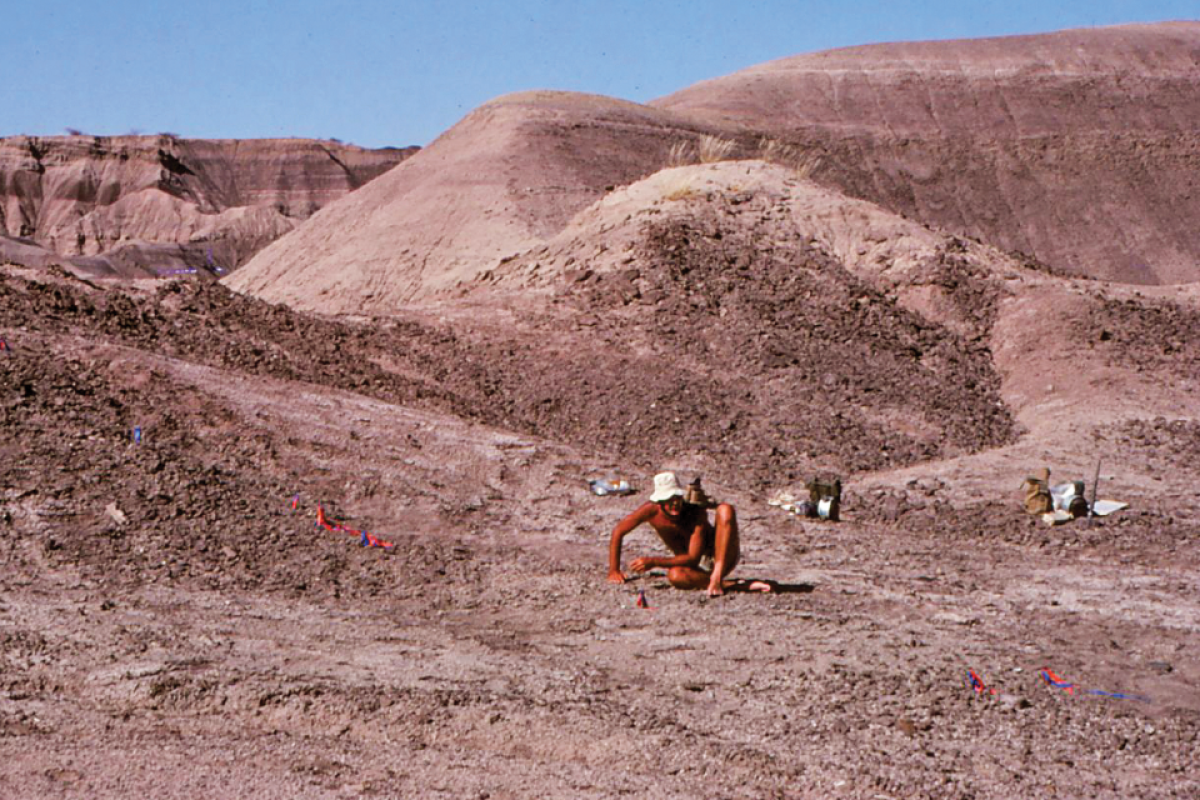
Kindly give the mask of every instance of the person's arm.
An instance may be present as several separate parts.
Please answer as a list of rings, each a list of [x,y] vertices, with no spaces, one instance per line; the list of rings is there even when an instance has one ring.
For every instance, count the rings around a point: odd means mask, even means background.
[[[705,535],[705,524],[703,520],[695,526],[689,539],[687,552],[678,553],[670,557],[645,557],[634,560],[630,566],[632,570],[639,573],[653,568],[670,568],[680,566],[695,567],[700,564],[703,554],[706,540]]]
[[[652,503],[645,503],[618,523],[612,532],[610,543],[608,581],[616,583],[625,583],[626,575],[620,569],[622,542],[624,537],[644,522],[648,521],[653,516],[656,506]]]

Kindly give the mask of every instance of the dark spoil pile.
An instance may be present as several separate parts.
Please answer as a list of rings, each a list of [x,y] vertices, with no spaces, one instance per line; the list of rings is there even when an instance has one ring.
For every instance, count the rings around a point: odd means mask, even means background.
[[[1089,313],[1080,323],[1079,336],[1097,353],[1106,357],[1110,363],[1134,368],[1140,371],[1164,371],[1185,378],[1193,378],[1200,373],[1200,341],[1195,334],[1200,328],[1200,313],[1171,302],[1147,298],[1127,299],[1106,298],[1090,308]]]
[[[383,351],[358,329],[324,322],[240,297],[208,282],[166,284],[154,295],[99,290],[61,277],[44,281],[0,276],[0,301],[5,309],[5,347],[0,357],[0,533],[1,558],[27,572],[56,564],[71,564],[103,582],[178,581],[203,587],[370,595],[404,582],[406,575],[379,558],[348,547],[343,535],[313,536],[313,498],[324,498],[332,519],[340,520],[345,477],[316,467],[320,457],[269,423],[248,423],[220,399],[193,385],[181,383],[156,365],[160,356],[218,366],[230,380],[243,373],[367,390],[401,401],[420,402],[428,396],[453,406],[436,384],[404,379],[373,364],[370,356]],[[452,542],[431,542],[405,556],[406,566],[457,564]],[[294,510],[290,502],[297,492],[305,501]]]
[[[343,388],[392,403],[436,410],[608,454],[649,470],[669,458],[690,454],[706,460],[714,477],[755,489],[803,475],[818,467],[848,474],[1000,445],[1014,436],[1011,416],[1001,401],[984,334],[970,340],[906,311],[824,255],[803,246],[764,247],[713,217],[649,227],[634,271],[571,283],[559,307],[514,326],[476,335],[407,318],[363,326],[314,317],[235,294],[207,280],[171,281],[152,294],[96,291],[67,280],[40,282],[10,278],[0,285],[11,326],[110,341],[236,372]],[[951,256],[934,271],[952,298],[979,283]],[[965,303],[983,309],[980,328],[988,326],[987,303]]]
[[[536,388],[550,405],[570,401],[581,418],[612,419],[614,408],[625,426],[596,427],[596,434],[616,451],[648,461],[666,445],[711,456],[714,472],[755,484],[783,475],[792,480],[819,467],[846,473],[884,468],[1003,444],[1014,438],[1013,418],[998,396],[999,382],[987,343],[996,300],[984,281],[952,253],[930,268],[927,279],[943,288],[978,333],[968,339],[899,307],[894,300],[856,278],[835,260],[800,241],[781,242],[743,222],[725,223],[719,212],[703,207],[695,216],[647,225],[630,268],[619,272],[571,275],[562,295],[589,320],[594,349],[576,354],[566,374],[539,371]],[[583,381],[587,392],[572,391]]]

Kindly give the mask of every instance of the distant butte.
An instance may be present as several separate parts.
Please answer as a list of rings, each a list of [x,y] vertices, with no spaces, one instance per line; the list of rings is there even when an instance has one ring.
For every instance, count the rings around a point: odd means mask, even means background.
[[[188,140],[165,134],[152,136],[16,136],[0,139],[0,259],[32,267],[60,264],[76,272],[95,276],[144,277],[197,268],[220,273],[235,270],[266,244],[291,230],[319,209],[364,184],[411,155],[417,148],[370,150],[338,142],[295,139],[255,140]]]

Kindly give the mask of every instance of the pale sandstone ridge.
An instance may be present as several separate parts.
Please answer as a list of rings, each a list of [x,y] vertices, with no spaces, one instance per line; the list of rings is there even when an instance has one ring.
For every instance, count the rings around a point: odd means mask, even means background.
[[[1145,284],[1195,281],[1200,275],[1200,146],[1200,22],[1175,22],[976,40],[887,44],[834,50],[782,59],[690,87],[651,104],[713,121],[767,130],[801,148],[825,154],[821,179],[919,221],[1029,255],[1055,267],[1099,278]]]
[[[696,139],[704,129],[666,112],[606,97],[560,92],[538,91],[504,96],[479,107],[406,163],[352,195],[322,210],[309,222],[262,252],[228,282],[232,288],[296,307],[336,312],[386,312],[411,299],[451,289],[506,259],[535,247],[562,229],[576,212],[592,204],[614,188],[655,172],[667,164],[673,141]]]
[[[370,150],[336,142],[295,139],[267,140],[187,140],[168,135],[103,137],[79,136],[57,137],[16,136],[0,139],[0,258],[32,266],[59,263],[90,275],[151,275],[187,267],[219,267],[224,271],[234,270],[262,247],[290,230],[321,207],[345,195],[404,160],[415,148]]]

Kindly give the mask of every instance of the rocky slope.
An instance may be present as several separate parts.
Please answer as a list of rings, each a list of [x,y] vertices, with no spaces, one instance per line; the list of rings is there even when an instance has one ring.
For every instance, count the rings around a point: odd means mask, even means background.
[[[220,272],[233,271],[269,242],[291,230],[318,209],[360,187],[407,158],[416,148],[368,150],[331,141],[289,140],[189,140],[165,135],[104,137],[10,137],[0,140],[0,257],[26,265],[67,264],[85,274],[150,275],[190,268],[206,268]]]

